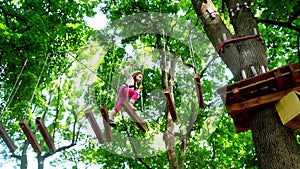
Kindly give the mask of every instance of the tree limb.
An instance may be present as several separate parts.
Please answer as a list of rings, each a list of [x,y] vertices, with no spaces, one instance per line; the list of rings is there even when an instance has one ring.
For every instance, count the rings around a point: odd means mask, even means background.
[[[298,32],[300,32],[300,28],[292,25],[290,22],[282,22],[268,19],[262,18],[256,18],[257,22],[260,23],[264,23],[268,24],[277,25],[283,27],[288,28],[292,30],[294,30]]]

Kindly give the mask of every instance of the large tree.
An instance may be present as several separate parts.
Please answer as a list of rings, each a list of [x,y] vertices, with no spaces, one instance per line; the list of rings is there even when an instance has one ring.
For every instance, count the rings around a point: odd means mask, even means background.
[[[232,158],[227,158],[228,154],[228,149],[219,154],[218,148],[222,146],[230,147],[232,156],[236,156],[243,149],[243,145],[228,145],[229,140],[222,140],[218,141],[221,131],[210,137],[204,134],[206,129],[210,131],[211,127],[205,128],[204,122],[211,116],[220,116],[217,102],[211,101],[216,94],[213,78],[225,78],[223,69],[221,64],[212,64],[214,65],[205,72],[204,66],[215,57],[210,53],[212,51],[200,30],[201,28],[194,14],[191,10],[191,2],[185,2],[180,3],[176,2],[156,1],[153,3],[146,1],[140,2],[132,1],[124,2],[119,0],[114,2],[105,2],[105,6],[101,9],[111,21],[110,26],[106,29],[101,31],[94,38],[99,44],[109,46],[107,52],[103,52],[104,58],[99,69],[99,74],[103,81],[99,92],[101,96],[98,104],[107,106],[112,109],[114,97],[111,93],[111,83],[113,83],[112,77],[120,76],[119,71],[115,72],[117,67],[120,62],[118,58],[123,58],[120,66],[127,66],[129,58],[135,60],[138,65],[137,68],[141,68],[144,63],[143,55],[146,55],[151,60],[148,64],[156,63],[159,68],[158,72],[155,67],[146,68],[145,71],[143,84],[146,86],[143,92],[145,99],[141,106],[148,108],[142,113],[147,114],[154,113],[155,108],[158,107],[156,102],[153,102],[147,97],[156,86],[160,90],[166,89],[170,90],[180,116],[179,121],[174,123],[169,112],[165,112],[165,117],[161,114],[158,119],[159,123],[152,123],[147,127],[151,127],[151,131],[161,132],[164,127],[164,139],[166,152],[166,156],[154,156],[157,158],[137,158],[138,161],[147,168],[155,167],[158,162],[163,167],[167,165],[171,168],[183,168],[187,166],[194,167],[200,162],[202,167],[224,167],[241,166],[239,167],[251,166],[254,160],[246,160],[251,152],[251,143],[249,150],[240,157],[240,161],[233,161]],[[206,101],[206,109],[198,109],[194,97],[193,70],[204,73],[203,83],[204,95]],[[134,58],[118,51],[120,47],[124,48],[129,45],[134,47],[135,54]],[[231,132],[227,137],[228,131],[234,131],[232,127],[221,134],[226,138],[233,139],[238,136]],[[176,14],[179,10],[180,5],[184,9],[186,13],[182,20],[177,18]],[[203,162],[199,159],[197,163],[192,163],[193,159],[198,158],[196,154],[202,156],[206,155],[209,151],[212,155],[207,156]],[[228,116],[219,123],[213,123],[213,125],[222,127],[228,125]],[[202,146],[198,139],[203,143],[208,137],[207,146],[200,150],[194,147]],[[128,151],[135,151],[135,145],[123,147],[121,148]],[[122,38],[121,43],[116,47],[112,47],[116,38]],[[134,130],[129,134],[135,137],[142,136]],[[151,47],[158,53],[153,52],[149,54],[145,49]],[[126,128],[122,122],[117,129],[122,131]],[[115,166],[114,161],[107,159],[105,163]],[[215,164],[217,159],[225,159],[221,163]],[[168,160],[168,164],[161,164],[166,157]],[[144,50],[142,54],[137,52],[144,46]],[[154,137],[146,134],[145,138]],[[148,145],[144,142],[145,150]],[[120,160],[124,160],[121,153]],[[181,86],[183,82],[187,86]],[[183,20],[189,18],[192,20]],[[114,52],[110,51],[115,48]]]
[[[192,0],[191,3],[199,21],[194,22],[197,26],[201,25],[207,36],[216,50],[217,50],[225,35],[227,39],[232,39],[236,37],[243,37],[248,35],[252,35],[256,32],[262,34],[265,44],[255,39],[250,39],[231,44],[224,52],[220,53],[220,56],[232,73],[236,82],[242,80],[241,71],[245,70],[247,78],[254,76],[251,71],[250,67],[254,66],[257,70],[259,74],[262,73],[261,66],[265,66],[267,70],[290,63],[296,60],[297,53],[293,52],[293,47],[296,47],[296,37],[299,30],[299,20],[297,19],[299,14],[298,1],[277,3],[268,3],[268,1],[252,1],[254,2],[240,0],[222,1],[213,1],[207,0],[200,1]],[[292,130],[282,125],[274,106],[267,106],[254,111],[249,111],[248,114],[259,166],[262,168],[295,168],[299,167],[299,151],[297,141]],[[179,11],[178,8],[183,9],[186,18],[192,19],[193,13],[189,7],[185,8],[184,5],[189,6],[187,1],[172,2],[158,1],[151,2],[147,1],[141,1],[137,2],[129,1],[125,3],[117,1],[111,2],[103,1],[106,5],[102,10],[110,19],[114,20],[126,15],[142,12],[158,12],[175,13]],[[168,148],[168,156],[171,168],[176,168],[180,166],[179,161],[184,158],[177,157],[172,132],[174,123],[169,119],[167,124],[167,130],[171,131],[165,141]],[[163,34],[156,34],[155,38],[156,42],[155,47],[159,49],[163,49],[160,43],[168,44],[167,40]],[[162,71],[162,80],[163,88],[168,88],[172,87],[167,82],[165,78],[165,72]],[[282,41],[286,41],[287,49],[277,48],[282,45]],[[160,54],[163,67],[165,54],[162,50]],[[281,35],[271,32],[277,32],[277,28],[286,36],[278,37]],[[185,151],[185,144],[183,139],[181,150]],[[168,80],[172,80],[172,73]],[[283,54],[288,52],[289,56]],[[178,56],[180,54],[175,52]]]
[[[254,110],[248,112],[249,120],[257,155],[260,168],[299,168],[300,165],[299,160],[300,156],[297,141],[293,132],[290,128],[283,126],[279,118],[278,114],[275,110],[273,105]],[[198,16],[201,20],[204,26],[203,27],[208,37],[213,44],[216,50],[217,50],[220,43],[219,41],[223,36],[224,33],[229,40],[235,37],[241,37],[254,34],[254,28],[258,30],[258,23],[251,8],[247,8],[250,6],[250,1],[238,0],[223,1],[229,14],[232,30],[227,26],[221,17],[219,12],[213,13],[214,17],[207,17],[209,9],[212,11],[218,11],[212,1],[200,1],[192,0],[193,6]],[[220,53],[220,56],[234,75],[234,80],[238,81],[242,80],[241,71],[245,69],[247,77],[251,77],[254,76],[249,67],[253,66],[257,69],[259,74],[262,73],[260,67],[261,66],[269,67],[267,59],[265,46],[261,42],[254,39],[250,39],[245,41],[241,41],[237,43],[231,44],[229,48],[226,48],[224,52]],[[296,29],[298,25],[298,21],[296,20],[299,14],[297,7],[298,2],[294,2],[294,4],[284,9],[289,11],[289,14],[285,20],[285,25],[280,17],[272,17],[276,19],[271,22],[271,15],[270,18],[261,19],[260,21],[269,23],[278,24]],[[269,8],[276,6],[274,5],[270,5]],[[270,9],[275,11],[280,9]],[[267,39],[269,37],[263,37]],[[239,4],[241,5],[239,9]]]

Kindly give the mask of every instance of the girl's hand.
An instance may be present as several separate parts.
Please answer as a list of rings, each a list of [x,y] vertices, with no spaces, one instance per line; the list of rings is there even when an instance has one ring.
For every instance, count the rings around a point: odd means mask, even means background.
[[[138,88],[139,91],[142,91],[143,90],[143,86],[141,84]]]
[[[129,66],[131,66],[131,68],[134,64],[134,62],[130,62]]]

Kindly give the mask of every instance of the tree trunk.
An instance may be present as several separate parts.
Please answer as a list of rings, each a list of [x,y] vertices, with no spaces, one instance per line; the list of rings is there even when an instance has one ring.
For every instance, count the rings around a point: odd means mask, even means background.
[[[25,141],[25,143],[22,151],[21,160],[21,164],[20,169],[27,169],[28,165],[27,154],[27,150],[29,145],[29,141]]]
[[[300,168],[299,148],[298,147],[297,141],[293,132],[290,128],[285,127],[282,123],[275,109],[271,107],[268,107],[255,111],[249,113],[250,126],[252,131],[253,139],[257,155],[260,168],[268,169],[291,168]]]
[[[44,169],[44,162],[45,158],[41,156],[41,153],[39,153],[37,158],[38,160],[38,169]]]
[[[172,117],[169,111],[167,112],[166,121],[166,132],[164,136],[164,139],[166,147],[167,154],[169,161],[169,168],[172,169],[177,169],[177,165],[178,163],[176,157],[175,143],[174,128],[174,123],[172,119]],[[163,89],[167,89],[171,91],[170,93],[172,99],[173,98],[173,94],[172,85],[169,85],[168,80],[167,69],[166,71],[167,66],[166,55],[163,48],[161,41],[161,35],[157,34],[157,39],[156,43],[159,50],[158,50],[160,54],[161,58],[162,81],[162,83]]]
[[[289,129],[283,126],[274,107],[268,107],[248,112],[249,120],[258,160],[260,168],[270,169],[287,168],[300,168],[300,160],[299,149],[293,132]],[[237,3],[242,4],[247,2],[243,0],[225,0],[227,8],[232,8],[234,15],[230,15],[231,23],[234,29],[235,35],[231,35],[228,29],[223,22],[211,0],[204,1],[192,0],[192,3],[198,17],[202,20],[206,34],[214,46],[216,50],[218,49],[220,42],[225,40],[223,35],[226,34],[227,40],[238,37],[242,37],[254,34],[254,28],[258,31],[257,23],[250,9],[242,6],[239,11],[236,9]],[[258,74],[262,73],[260,67],[263,66],[268,68],[268,64],[266,58],[265,48],[261,42],[255,39],[247,39],[247,40],[231,43],[229,47],[224,47],[224,52],[220,52],[220,56],[233,74],[236,82],[242,80],[241,71],[243,70],[246,72],[247,78],[253,76],[250,66],[254,66]],[[214,19],[209,16],[206,11],[209,6],[216,15]]]

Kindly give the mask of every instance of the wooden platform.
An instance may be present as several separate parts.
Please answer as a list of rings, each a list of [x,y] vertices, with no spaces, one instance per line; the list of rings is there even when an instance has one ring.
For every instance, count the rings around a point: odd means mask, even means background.
[[[232,117],[234,122],[235,128],[237,133],[245,131],[250,129],[247,112],[267,105],[273,105],[281,99],[285,95],[289,92],[293,90],[300,91],[300,80],[298,67],[298,63],[293,64],[289,65],[251,78],[243,80],[227,86],[218,89],[218,93],[220,94],[223,101],[226,106],[227,111]]]
[[[45,141],[51,152],[55,152],[56,150],[54,142],[49,133],[41,117],[37,117],[36,119],[36,123]]]
[[[106,140],[110,142],[112,141],[112,136],[111,127],[109,123],[109,118],[108,114],[107,107],[103,106],[99,109],[101,109],[101,113],[102,117],[105,130],[106,136]]]
[[[24,119],[20,121],[19,120],[19,124],[23,132],[27,138],[27,139],[32,146],[32,148],[33,148],[35,152],[41,152],[41,148],[40,145],[37,140],[35,136],[31,130],[31,129],[26,121]]]
[[[171,97],[171,93],[170,95],[171,92],[168,90],[164,90],[164,93],[166,100],[169,112],[170,112],[173,122],[176,122],[178,119],[177,118],[175,106],[174,102]]]
[[[194,74],[194,79],[195,85],[197,96],[197,97],[199,108],[204,108],[204,103],[202,91],[201,85],[200,76],[199,74]]]
[[[1,123],[0,124],[0,135],[9,149],[11,151],[9,152],[14,152],[16,149],[17,148],[11,139],[8,135],[6,131],[5,130],[5,129]]]
[[[96,136],[97,137],[100,144],[104,143],[104,139],[103,139],[101,130],[98,125],[95,118],[93,113],[91,109],[89,109],[85,110],[85,112],[86,116],[90,123],[92,128],[93,129]]]
[[[131,118],[143,132],[146,132],[147,130],[147,128],[143,121],[141,120],[135,112],[135,110],[130,106],[128,100],[127,102],[126,100],[121,103],[121,104],[126,111],[129,115]]]

